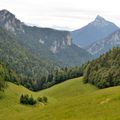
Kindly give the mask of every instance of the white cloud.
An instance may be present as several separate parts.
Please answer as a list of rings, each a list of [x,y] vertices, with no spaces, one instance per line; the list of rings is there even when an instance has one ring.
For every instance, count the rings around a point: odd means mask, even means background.
[[[22,21],[26,23],[29,23],[37,25],[44,27],[50,27],[59,26],[59,28],[74,29],[80,28],[81,27],[85,25],[94,19],[98,14],[104,17],[109,20],[113,21],[115,23],[119,26],[120,26],[120,21],[119,23],[120,17],[119,12],[120,14],[119,0],[75,0],[31,0],[0,0],[0,9],[7,9],[11,11],[13,13]]]

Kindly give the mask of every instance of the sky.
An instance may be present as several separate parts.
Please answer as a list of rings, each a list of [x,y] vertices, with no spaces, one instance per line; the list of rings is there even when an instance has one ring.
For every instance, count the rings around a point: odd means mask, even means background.
[[[30,25],[34,25],[42,27],[48,27],[52,28],[68,30],[72,31],[73,30],[78,29],[86,25],[95,19],[97,15],[99,15],[112,22],[113,22],[120,27],[120,0],[0,0],[0,10],[5,9],[6,9],[13,13],[19,19],[23,22]]]

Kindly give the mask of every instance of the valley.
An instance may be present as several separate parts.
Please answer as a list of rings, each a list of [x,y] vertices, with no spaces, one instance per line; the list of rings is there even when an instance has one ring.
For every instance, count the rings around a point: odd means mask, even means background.
[[[16,12],[11,10],[12,12],[6,9],[2,9],[0,12],[0,120],[120,120],[120,29],[117,25],[105,18],[99,15],[96,16],[96,18],[81,28],[69,31],[70,30],[58,30],[53,27],[49,28],[45,27],[40,27],[36,25],[31,25],[25,22],[23,22],[21,17],[17,16]],[[27,14],[28,19],[35,17],[36,21],[45,16],[41,16],[38,11]],[[51,22],[52,26],[55,26],[54,20],[58,17],[51,14],[43,21]],[[76,22],[71,20],[71,26],[77,24]],[[53,15],[55,19],[52,21],[48,18]],[[72,15],[73,19],[77,19],[80,17]],[[88,16],[84,16],[84,20],[87,20],[89,15]],[[93,17],[93,10],[90,17],[94,18]],[[20,15],[26,12],[26,11],[25,11],[17,15]],[[34,13],[34,16],[30,16],[31,13]],[[69,19],[69,14],[65,17]],[[69,28],[67,25],[66,23],[66,27]],[[56,11],[56,7],[54,11]],[[62,14],[62,18],[64,18]]]

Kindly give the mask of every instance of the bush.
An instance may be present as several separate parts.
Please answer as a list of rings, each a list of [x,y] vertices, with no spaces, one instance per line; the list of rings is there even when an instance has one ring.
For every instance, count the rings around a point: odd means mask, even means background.
[[[23,95],[23,93],[20,98],[20,103],[25,104],[33,105],[37,103],[37,102],[32,96],[31,94],[30,98],[28,94]]]
[[[45,96],[43,96],[43,102],[47,103],[48,101],[47,97]]]
[[[48,102],[48,98],[45,96],[41,96],[43,97],[38,97],[37,99],[39,102],[46,103]]]

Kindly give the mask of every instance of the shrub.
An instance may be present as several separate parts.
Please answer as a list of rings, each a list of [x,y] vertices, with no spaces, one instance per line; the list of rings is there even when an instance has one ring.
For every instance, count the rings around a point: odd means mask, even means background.
[[[43,102],[47,103],[48,102],[48,98],[45,96],[43,96]]]
[[[43,97],[38,97],[37,99],[39,102],[46,103],[48,102],[48,98],[45,96],[41,96]]]
[[[20,98],[20,103],[25,104],[33,105],[36,104],[37,101],[32,97],[32,96],[31,94],[30,98],[28,94],[23,95],[23,93]]]
[[[38,97],[37,99],[39,102],[43,102],[43,101],[42,97]]]

